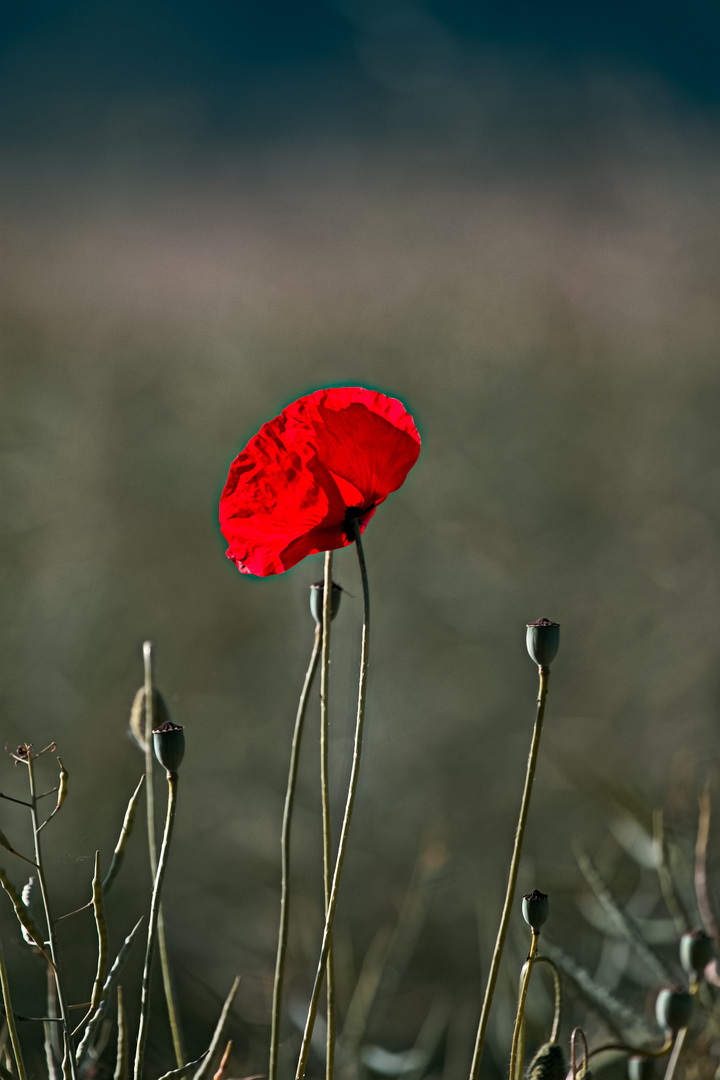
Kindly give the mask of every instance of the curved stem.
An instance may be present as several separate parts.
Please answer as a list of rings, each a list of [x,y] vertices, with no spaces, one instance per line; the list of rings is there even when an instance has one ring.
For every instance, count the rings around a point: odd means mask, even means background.
[[[661,1047],[656,1050],[633,1046],[622,1042],[610,1043],[603,1044],[590,1050],[588,1054],[588,1060],[593,1057],[601,1053],[608,1051],[621,1051],[631,1055],[639,1055],[644,1057],[656,1059],[664,1056],[669,1052],[673,1045],[674,1040],[671,1035],[665,1041]]]
[[[287,946],[289,915],[289,891],[290,845],[293,808],[296,788],[300,747],[306,709],[310,690],[320,654],[321,633],[318,625],[315,632],[314,643],[298,706],[293,735],[281,837],[281,889],[280,918],[272,1006],[269,1072],[268,1080],[277,1080],[279,1035],[283,982]]]
[[[319,960],[309,1006],[296,1073],[296,1080],[303,1080],[310,1048],[310,1043],[317,1013],[320,991],[327,960],[341,874],[345,856],[350,823],[356,794],[361,755],[365,708],[369,651],[370,605],[367,571],[358,523],[356,518],[353,522],[354,536],[362,579],[364,610],[357,712],[352,766],[333,877]]]
[[[154,709],[153,654],[152,642],[147,641],[143,643],[144,677],[145,729],[145,779],[148,844],[151,872],[154,881],[157,873],[157,850],[155,828],[153,770],[154,765],[152,732],[155,725]],[[163,985],[175,1057],[178,1069],[184,1064],[185,1058],[170,972],[162,906],[158,911],[157,932]]]
[[[524,1022],[524,1013],[530,978],[538,947],[539,935],[533,930],[530,950],[528,958],[524,966],[522,980],[512,1041],[510,1065],[509,1073],[511,1080],[515,1080],[517,1065],[518,1049],[521,1029]]]
[[[326,919],[329,907],[332,882],[332,862],[330,807],[328,770],[328,692],[331,624],[332,560],[332,551],[327,551],[325,555],[323,595],[321,677],[320,697],[321,713],[321,787],[323,834],[323,866],[325,913]],[[330,935],[326,971],[326,1012],[326,1080],[333,1080],[335,1035],[334,974],[332,939]]]
[[[505,900],[491,964],[477,1033],[469,1080],[478,1080],[487,1027],[515,893],[524,836],[536,767],[548,688],[549,668],[540,667],[536,717],[527,767],[525,782],[510,868]]]
[[[582,1042],[583,1050],[582,1070],[586,1073],[588,1068],[588,1060],[589,1056],[587,1039],[584,1031],[582,1027],[578,1026],[573,1029],[570,1042],[571,1052],[571,1068],[572,1080],[575,1080],[577,1074],[576,1047],[576,1037],[579,1036]]]
[[[30,796],[30,810],[34,844],[35,860],[48,933],[48,947],[52,962],[65,1044],[63,1063],[63,1074],[66,1078],[68,1069],[72,1080],[76,1080],[75,1058],[72,1047],[71,1030],[68,1011],[60,977],[56,942],[42,862],[37,805],[38,796],[36,794],[32,753],[28,752],[27,762]]]
[[[141,1005],[134,1068],[134,1080],[141,1080],[145,1046],[147,1037],[150,991],[150,979],[156,941],[161,892],[169,855],[169,849],[174,825],[177,801],[178,773],[167,772],[168,796],[167,813],[164,833],[152,895],[141,994]]]

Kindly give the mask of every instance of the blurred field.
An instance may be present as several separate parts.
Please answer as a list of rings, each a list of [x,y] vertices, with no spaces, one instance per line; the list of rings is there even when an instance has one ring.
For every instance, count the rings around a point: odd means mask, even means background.
[[[452,142],[399,116],[384,138],[321,130],[226,147],[176,125],[177,103],[142,104],[80,153],[49,146],[21,149],[2,164],[2,570],[0,645],[5,743],[57,741],[71,778],[71,798],[47,845],[58,910],[85,901],[96,845],[107,859],[143,762],[125,733],[130,703],[142,677],[140,642],[156,643],[158,681],[189,741],[165,903],[181,999],[194,1021],[187,1040],[199,1054],[234,974],[240,972],[238,1076],[263,1070],[277,920],[280,818],[294,711],[313,636],[306,587],[321,575],[321,557],[267,582],[241,578],[224,556],[215,509],[229,461],[260,424],[306,390],[334,383],[374,385],[405,400],[424,437],[422,457],[403,488],[378,512],[366,534],[374,619],[366,756],[340,911],[341,1000],[345,1003],[377,930],[394,925],[420,852],[442,870],[408,970],[370,1024],[373,1039],[391,1050],[408,1047],[438,994],[455,1017],[448,1080],[467,1069],[481,983],[498,916],[533,714],[536,677],[524,650],[524,623],[546,614],[563,625],[521,886],[551,893],[554,939],[575,933],[575,894],[582,889],[569,842],[578,833],[593,851],[617,812],[594,778],[628,791],[646,808],[669,798],[677,821],[692,824],[694,781],[717,762],[720,578],[719,145],[717,124],[652,86],[627,85],[597,74],[581,102],[565,100],[563,84],[543,83],[546,105],[524,111],[510,94],[500,109],[473,112]],[[291,982],[300,1011],[318,941],[321,897],[317,750],[311,738],[304,758],[294,864],[297,882]],[[338,814],[349,762],[361,601],[353,553],[336,557],[336,577],[349,592],[336,623],[332,694],[333,763]],[[110,919],[115,946],[146,902],[148,882],[140,831]],[[42,1010],[42,979],[17,991],[23,1010]],[[19,782],[7,759],[0,788],[13,794]],[[12,970],[20,971],[21,947],[5,933]],[[20,829],[20,815],[8,811],[2,828]],[[497,1024],[505,1041],[509,1019],[500,1007]]]

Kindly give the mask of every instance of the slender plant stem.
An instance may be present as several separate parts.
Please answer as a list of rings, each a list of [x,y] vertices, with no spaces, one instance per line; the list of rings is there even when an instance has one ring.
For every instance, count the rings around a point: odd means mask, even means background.
[[[521,1030],[524,1023],[525,1004],[527,996],[531,974],[538,948],[539,935],[533,930],[530,950],[528,958],[524,966],[522,982],[519,997],[516,1017],[512,1040],[509,1076],[511,1080],[516,1078],[518,1051]]]
[[[321,746],[321,782],[323,841],[323,867],[325,910],[325,918],[328,913],[332,883],[332,854],[328,762],[328,709],[331,618],[332,568],[332,551],[327,551],[325,555],[323,592],[321,676],[320,696],[321,714],[320,740]],[[335,1026],[335,993],[332,936],[330,936],[326,969],[326,1080],[332,1080],[334,1068]]]
[[[544,963],[550,967],[553,979],[554,989],[554,1008],[553,1023],[549,1042],[557,1042],[559,1034],[562,1012],[562,985],[559,971],[556,964],[546,956],[538,955],[535,959],[536,964]]]
[[[523,843],[536,767],[548,688],[549,668],[539,667],[539,684],[536,717],[531,744],[521,805],[510,868],[505,900],[491,964],[477,1033],[469,1080],[478,1080],[487,1027],[515,893]]]
[[[71,1037],[71,1028],[67,1007],[60,976],[55,935],[42,862],[42,858],[35,786],[33,759],[32,754],[29,750],[26,760],[30,794],[30,810],[32,825],[35,859],[48,935],[48,947],[52,962],[65,1044],[64,1048],[63,1073],[66,1080],[68,1069],[72,1080],[76,1080],[76,1069]]]
[[[153,756],[154,700],[153,653],[152,642],[148,641],[143,643],[144,677],[145,729],[145,778],[148,844],[151,872],[154,881],[157,873],[157,850],[155,828],[153,774],[154,762]],[[163,986],[177,1067],[181,1068],[185,1061],[177,1009],[175,1003],[167,949],[163,911],[161,906],[158,913],[157,930]]]
[[[166,870],[176,811],[178,782],[178,773],[167,772],[168,790],[167,814],[164,833],[152,895],[145,958],[142,981],[141,1005],[134,1068],[134,1080],[141,1080],[149,1017],[150,981],[156,938],[162,886]]]
[[[666,1039],[661,1047],[655,1050],[630,1045],[623,1042],[606,1043],[596,1047],[589,1051],[588,1055],[588,1059],[596,1056],[601,1053],[611,1051],[621,1051],[630,1055],[641,1056],[657,1059],[666,1055],[673,1048],[674,1038],[675,1037],[671,1036]]]
[[[318,1006],[320,992],[329,950],[332,927],[336,907],[340,881],[347,845],[349,829],[356,794],[361,756],[365,709],[369,652],[370,607],[367,571],[358,520],[353,520],[354,536],[362,581],[364,608],[357,712],[352,766],[334,871],[319,960],[309,1006],[296,1073],[297,1080],[303,1080],[305,1073]]]
[[[9,983],[2,945],[0,941],[0,982],[6,1021],[14,1056],[19,1080],[26,1080],[26,1073],[15,1021],[11,1000]]]
[[[668,1063],[664,1080],[673,1080],[676,1069],[684,1044],[688,1029],[687,1027],[683,1027],[677,1034]]]
[[[293,734],[281,836],[281,889],[280,918],[272,1006],[269,1072],[268,1080],[277,1080],[279,1037],[283,984],[287,946],[289,915],[289,892],[290,846],[293,810],[296,788],[301,740],[309,694],[320,655],[321,633],[319,624],[315,631],[314,643],[298,706]]]

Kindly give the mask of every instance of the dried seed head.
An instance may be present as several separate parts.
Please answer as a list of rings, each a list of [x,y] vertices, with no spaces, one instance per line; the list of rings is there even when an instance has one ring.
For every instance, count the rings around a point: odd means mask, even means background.
[[[537,1052],[530,1064],[527,1074],[528,1080],[565,1080],[566,1070],[563,1052],[559,1044],[555,1043],[545,1043]]]
[[[546,618],[541,618],[533,623],[527,624],[526,642],[529,655],[540,668],[549,668],[558,651],[560,625]]]
[[[711,938],[700,928],[683,934],[680,943],[680,959],[683,969],[690,975],[701,976],[715,954],[714,944]]]
[[[633,1055],[628,1060],[627,1064],[628,1080],[655,1080],[656,1074],[654,1059],[640,1055]]]
[[[548,895],[536,889],[530,893],[525,895],[522,902],[522,911],[524,919],[533,930],[537,933],[547,920],[549,910]]]
[[[158,761],[164,767],[168,773],[176,773],[182,761],[185,750],[185,740],[183,727],[168,720],[153,730],[153,747]]]
[[[147,725],[146,710],[146,699],[145,690],[142,686],[136,693],[131,710],[129,723],[131,736],[142,751],[146,750],[145,735]],[[167,721],[171,720],[170,713],[166,701],[159,690],[153,688],[153,701],[152,716],[153,728],[157,728]]]
[[[324,581],[321,580],[310,585],[310,609],[317,626],[322,626],[324,591]],[[330,601],[331,622],[335,617],[339,610],[341,598],[343,591],[342,587],[333,581],[331,584]]]
[[[692,994],[682,987],[678,986],[671,988],[667,988],[660,991],[656,1001],[656,1016],[658,1024],[661,1028],[674,1034],[688,1025],[692,1013],[693,1001]]]

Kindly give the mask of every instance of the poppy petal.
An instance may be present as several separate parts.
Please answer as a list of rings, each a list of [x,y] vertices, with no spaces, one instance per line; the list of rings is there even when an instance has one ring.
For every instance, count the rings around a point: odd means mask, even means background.
[[[229,544],[228,554],[241,572],[265,575],[283,572],[309,554],[341,547],[351,542],[346,529],[348,509],[362,509],[362,531],[377,505],[401,485],[420,452],[420,439],[412,419],[400,402],[377,392],[354,386],[317,391],[290,404],[279,416],[265,424],[233,462],[220,502],[220,527]]]

